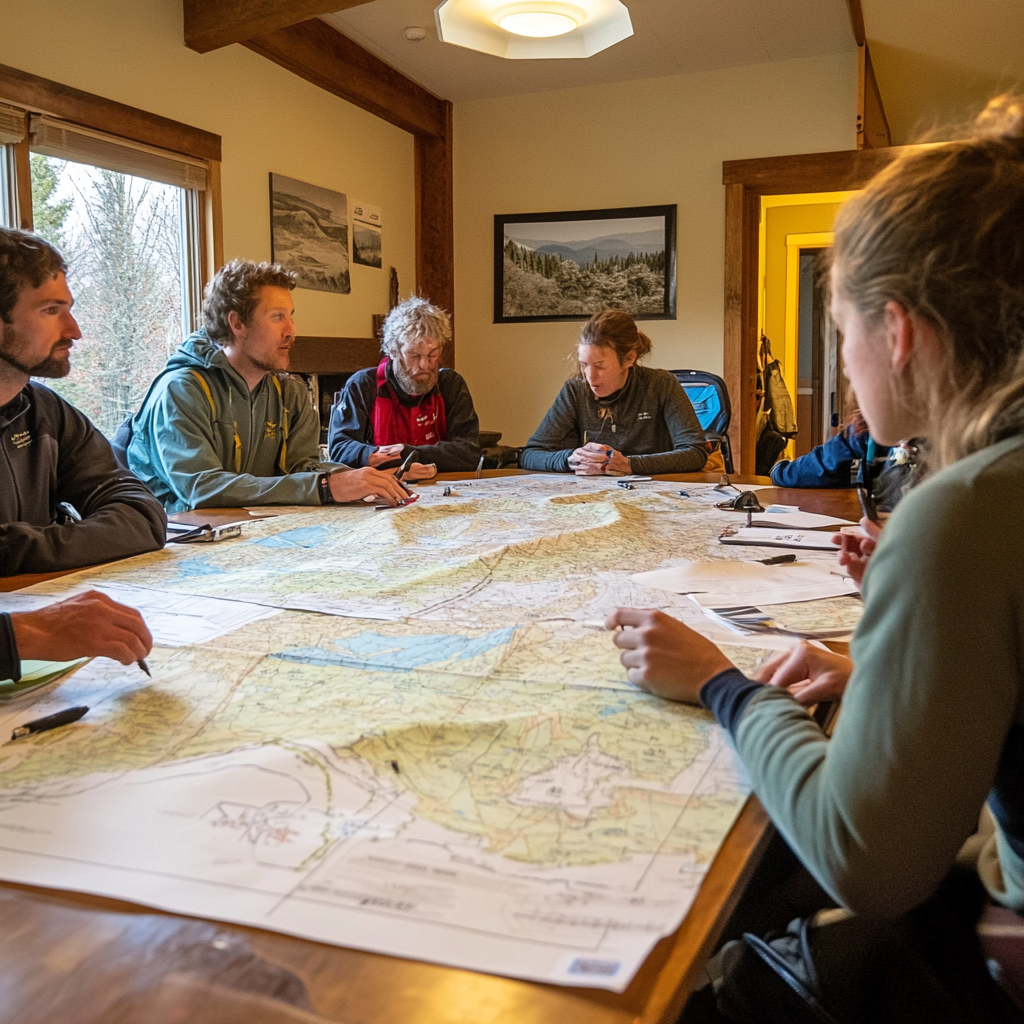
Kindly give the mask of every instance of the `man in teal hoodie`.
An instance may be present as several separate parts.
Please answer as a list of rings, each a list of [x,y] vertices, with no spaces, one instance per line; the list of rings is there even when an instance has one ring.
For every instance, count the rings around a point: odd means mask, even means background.
[[[236,260],[224,265],[207,288],[204,305],[204,328],[192,334],[167,362],[133,420],[127,451],[128,465],[172,513],[200,507],[229,507],[268,504],[329,504],[376,496],[395,506],[407,493],[393,475],[371,468],[321,467],[319,449],[320,424],[304,383],[285,374],[295,336],[291,290],[295,287],[295,276],[279,265]]]

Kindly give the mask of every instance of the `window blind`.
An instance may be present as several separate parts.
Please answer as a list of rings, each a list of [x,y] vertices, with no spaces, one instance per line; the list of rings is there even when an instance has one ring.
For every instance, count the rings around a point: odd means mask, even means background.
[[[91,165],[124,174],[137,176],[190,190],[204,191],[207,187],[207,165],[198,159],[107,135],[45,115],[32,115],[30,121],[30,147],[32,151],[65,160]]]
[[[25,112],[21,110],[0,104],[0,145],[15,145],[23,141],[25,134]]]

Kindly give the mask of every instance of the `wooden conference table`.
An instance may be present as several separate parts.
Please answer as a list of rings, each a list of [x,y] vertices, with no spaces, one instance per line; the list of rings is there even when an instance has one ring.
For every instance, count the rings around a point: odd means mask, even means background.
[[[751,797],[725,840],[679,930],[660,941],[623,994],[526,982],[322,944],[271,932],[168,914],[107,898],[0,882],[0,962],[3,966],[0,1024],[60,1020],[63,1024],[128,1022],[214,1024],[334,1021],[353,1024],[670,1024],[678,1015],[758,863],[772,833],[768,818],[756,798]],[[778,488],[758,493],[763,503],[779,502],[856,521],[860,514],[854,490],[793,490]],[[240,509],[208,510],[173,517],[183,522],[230,522],[246,517]],[[0,578],[0,591],[11,591],[63,573]],[[667,481],[718,483],[718,475],[690,474],[658,477]],[[765,478],[733,476],[733,483],[769,483]],[[517,474],[519,470],[487,471],[484,476]],[[438,481],[465,479],[465,475],[445,474]]]

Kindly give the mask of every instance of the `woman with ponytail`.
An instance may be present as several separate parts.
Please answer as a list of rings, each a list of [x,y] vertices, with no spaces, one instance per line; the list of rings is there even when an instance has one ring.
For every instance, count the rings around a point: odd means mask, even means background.
[[[568,381],[519,458],[523,469],[563,472],[573,471],[579,475],[680,473],[701,471],[707,459],[704,434],[683,388],[669,371],[639,366],[639,361],[651,352],[651,342],[627,313],[607,308],[591,317],[583,326],[578,345],[579,374]]]
[[[761,942],[750,935],[731,949],[715,999],[706,990],[685,1020],[994,1021],[1018,1019],[987,973],[973,929],[985,898],[1024,913],[1024,97],[993,99],[965,140],[908,149],[843,208],[836,226],[831,282],[833,315],[843,334],[843,362],[872,436],[885,445],[913,436],[929,437],[923,480],[900,502],[882,534],[863,579],[864,611],[847,659],[803,644],[775,659],[749,680],[713,645],[672,618],[651,611],[620,609],[608,618],[630,680],[668,698],[704,704],[731,734],[759,798],[793,852],[841,910],[791,925],[789,937]],[[832,737],[826,736],[803,706],[842,695],[843,707]]]

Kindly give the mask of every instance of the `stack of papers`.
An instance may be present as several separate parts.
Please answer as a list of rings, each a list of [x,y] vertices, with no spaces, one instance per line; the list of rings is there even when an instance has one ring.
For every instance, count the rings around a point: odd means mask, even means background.
[[[831,539],[836,533],[796,529],[771,529],[759,527],[742,527],[734,531],[721,535],[719,539],[722,544],[764,546],[816,550],[836,551],[837,547]]]
[[[831,628],[792,628],[779,621],[762,608],[746,606],[732,607],[706,608],[705,612],[712,620],[741,635],[769,635],[798,638],[810,640],[848,640],[853,635],[848,627],[842,626]]]
[[[784,529],[795,529],[802,530],[833,526],[845,526],[854,525],[851,521],[826,515],[804,512],[792,506],[782,506],[772,505],[764,513],[755,513],[752,518],[752,522],[762,527],[776,527]]]

